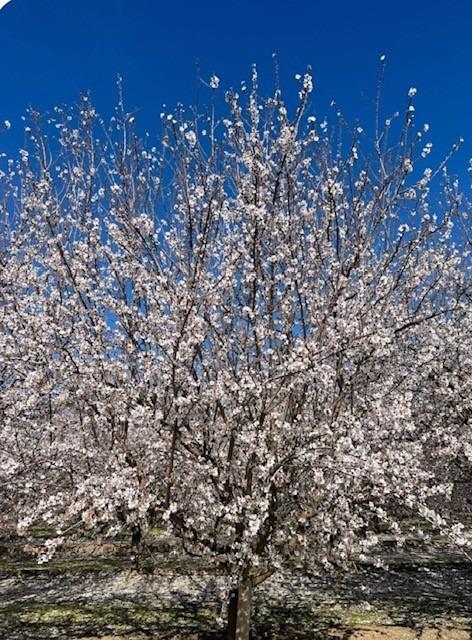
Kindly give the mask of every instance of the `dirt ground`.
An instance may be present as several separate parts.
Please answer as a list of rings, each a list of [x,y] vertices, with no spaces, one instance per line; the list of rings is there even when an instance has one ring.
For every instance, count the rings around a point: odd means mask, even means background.
[[[371,627],[361,628],[350,631],[348,637],[344,634],[341,636],[336,631],[328,632],[327,640],[336,639],[337,636],[349,640],[469,640],[472,636],[468,630],[448,628],[440,629],[426,629],[414,630],[407,627],[393,627],[379,626],[377,627]],[[81,640],[149,640],[149,636],[108,636],[82,638]],[[188,640],[196,640],[198,636],[188,637]],[[178,640],[180,636],[175,636],[172,640]]]
[[[46,565],[38,565],[26,555],[16,554],[5,542],[0,559],[0,640],[218,640],[224,637],[225,610],[222,603],[220,578],[185,558],[164,550],[154,553],[152,566],[145,571],[135,571],[129,560],[129,550],[120,545],[103,548],[83,545]],[[462,557],[450,556],[442,552],[392,557],[389,572],[367,564],[339,577],[314,576],[298,571],[273,576],[256,590],[254,598],[253,640],[472,640],[472,563]]]

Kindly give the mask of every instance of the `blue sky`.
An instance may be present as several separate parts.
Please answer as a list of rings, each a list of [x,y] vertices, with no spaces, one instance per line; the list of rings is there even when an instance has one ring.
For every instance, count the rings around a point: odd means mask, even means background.
[[[0,13],[1,84],[0,121],[9,119],[13,128],[0,136],[0,150],[10,151],[22,143],[20,116],[30,104],[40,110],[75,101],[81,91],[89,89],[100,111],[111,114],[115,99],[115,80],[117,73],[123,74],[128,107],[139,107],[142,126],[152,132],[159,131],[158,118],[163,104],[206,102],[209,94],[198,78],[208,79],[213,72],[221,78],[222,88],[237,87],[240,81],[249,77],[251,63],[256,62],[267,90],[273,81],[272,52],[277,52],[285,95],[297,96],[296,74],[312,64],[315,82],[314,107],[320,116],[329,110],[329,101],[334,98],[351,119],[359,116],[365,126],[373,122],[373,103],[380,54],[386,54],[388,63],[384,92],[384,115],[404,106],[409,86],[417,87],[417,118],[431,125],[431,139],[441,154],[461,135],[466,141],[452,167],[460,172],[472,154],[472,54],[472,4],[468,0],[391,2],[295,0],[168,0],[12,0]]]

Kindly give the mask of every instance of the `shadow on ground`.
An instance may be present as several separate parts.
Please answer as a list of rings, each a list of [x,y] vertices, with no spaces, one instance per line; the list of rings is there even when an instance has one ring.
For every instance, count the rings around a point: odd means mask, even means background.
[[[186,640],[215,640],[223,638],[224,612],[221,606],[217,576],[181,558],[176,559],[161,553],[150,573],[136,572],[125,559],[118,557],[93,558],[83,557],[62,558],[48,565],[39,566],[24,558],[4,557],[0,564],[0,640],[49,640],[105,638],[109,640],[179,639]],[[256,590],[253,640],[326,640],[330,638],[360,640],[469,640],[468,629],[472,621],[472,563],[439,557],[404,561],[396,560],[388,572],[368,565],[335,580],[320,576],[309,576],[301,572],[278,575],[265,582]]]

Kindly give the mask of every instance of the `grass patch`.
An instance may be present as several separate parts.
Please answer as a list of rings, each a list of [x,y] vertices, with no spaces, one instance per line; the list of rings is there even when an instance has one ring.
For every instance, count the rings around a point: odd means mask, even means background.
[[[128,602],[118,603],[114,602],[109,604],[81,604],[77,605],[67,604],[54,605],[50,604],[38,605],[9,605],[0,608],[0,637],[16,637],[17,632],[23,632],[25,638],[40,640],[44,638],[56,637],[57,632],[62,633],[59,637],[75,638],[87,635],[114,634],[119,635],[140,632],[149,634],[159,632],[179,631],[192,632],[215,630],[218,626],[216,611],[186,604],[168,608],[143,606]],[[6,635],[2,636],[3,631]]]
[[[125,559],[105,558],[99,558],[95,560],[87,559],[78,559],[51,561],[47,563],[39,563],[32,561],[9,561],[0,562],[0,573],[5,574],[11,574],[32,573],[36,574],[43,573],[49,573],[53,574],[62,573],[69,573],[74,574],[84,572],[100,572],[114,570],[125,570],[131,568],[131,562]]]

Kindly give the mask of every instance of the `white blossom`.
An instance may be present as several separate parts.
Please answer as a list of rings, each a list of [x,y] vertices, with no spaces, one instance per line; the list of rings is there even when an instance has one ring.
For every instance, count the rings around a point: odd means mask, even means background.
[[[220,82],[220,78],[214,74],[213,74],[210,79],[210,87],[213,89],[217,89],[219,86]]]
[[[187,132],[186,132],[185,136],[187,140],[191,146],[195,146],[197,142],[197,140],[196,133],[192,130]]]

